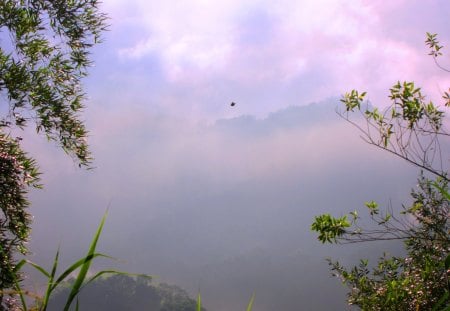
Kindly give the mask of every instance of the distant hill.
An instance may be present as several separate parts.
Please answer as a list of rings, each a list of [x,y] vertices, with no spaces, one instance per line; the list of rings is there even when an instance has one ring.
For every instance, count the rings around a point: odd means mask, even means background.
[[[250,115],[244,115],[230,119],[221,119],[217,120],[215,125],[216,129],[231,131],[238,133],[256,136],[261,135],[268,134],[278,129],[303,128],[311,127],[318,124],[322,124],[326,122],[331,122],[340,121],[339,117],[334,110],[339,104],[339,99],[329,99],[329,100],[302,106],[291,106],[269,114],[265,119],[259,119]]]
[[[131,311],[137,310],[162,311],[196,311],[196,301],[190,298],[184,290],[177,286],[163,283],[159,284],[152,284],[150,279],[141,277],[132,277],[124,275],[115,275],[109,277],[97,279],[83,289],[79,297],[79,302],[80,310],[87,311],[120,311],[124,310]],[[52,298],[48,310],[59,311],[63,309],[65,302],[70,291],[69,283],[67,287],[60,289]],[[202,308],[203,311],[207,310]]]

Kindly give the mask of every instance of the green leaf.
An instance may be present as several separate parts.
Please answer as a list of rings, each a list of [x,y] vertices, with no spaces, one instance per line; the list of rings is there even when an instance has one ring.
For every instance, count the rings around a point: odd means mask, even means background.
[[[107,214],[106,212],[101,221],[96,233],[91,243],[90,247],[86,256],[84,259],[83,263],[76,279],[73,285],[65,306],[63,311],[69,311],[70,306],[74,299],[78,294],[81,287],[86,277],[93,258],[94,258],[96,246],[101,233],[103,228]]]
[[[29,264],[44,275],[45,276],[50,279],[51,277],[50,273],[47,272],[44,268],[39,265],[32,262],[28,260],[27,261],[28,265]]]
[[[445,269],[448,269],[446,270],[450,269],[450,254],[448,255],[447,256],[445,260]]]
[[[48,284],[46,292],[44,296],[43,305],[44,306],[46,307],[48,304],[52,290],[52,288],[54,285],[54,279],[56,271],[58,265],[59,253],[59,246],[58,249],[56,253],[52,269],[48,282]]]
[[[437,189],[438,189],[441,194],[448,200],[450,200],[450,192],[449,194],[448,189],[445,189],[436,182],[433,182],[433,186]]]
[[[200,291],[197,296],[197,298],[196,311],[201,311],[202,306],[201,303],[201,298]]]
[[[102,257],[111,259],[115,259],[114,258],[103,254],[97,253],[90,255],[82,258],[78,260],[66,269],[58,278],[54,283],[53,289],[55,288],[63,281],[73,272],[84,265],[87,261],[91,261],[96,258],[98,257]]]
[[[250,299],[250,300],[246,309],[246,311],[251,311],[253,307],[253,305],[255,298],[255,293],[254,291]]]
[[[440,309],[446,302],[448,300],[449,296],[449,292],[447,291],[446,291],[435,305],[433,306],[432,311],[439,311],[437,310],[449,311],[450,309],[450,305],[448,306],[444,309]]]

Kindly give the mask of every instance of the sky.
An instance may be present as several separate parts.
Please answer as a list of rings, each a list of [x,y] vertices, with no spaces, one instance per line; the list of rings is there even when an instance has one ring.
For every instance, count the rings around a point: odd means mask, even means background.
[[[338,96],[354,88],[369,91],[369,100],[381,104],[385,102],[389,87],[398,80],[414,80],[436,98],[450,78],[435,67],[424,43],[426,32],[439,33],[445,44],[448,23],[445,13],[450,5],[445,1],[392,1],[388,4],[384,1],[240,1],[113,1],[104,2],[104,9],[111,17],[110,32],[105,35],[106,44],[98,48],[100,58],[91,77],[97,90],[99,79],[106,83],[99,90],[103,95],[106,90],[116,99],[137,105],[159,112],[210,120],[247,114],[262,117],[281,108]],[[240,104],[239,110],[231,112],[223,102],[235,101]],[[96,92],[90,88],[90,93],[93,97]]]
[[[244,308],[252,292],[256,292],[255,310],[341,310],[345,308],[345,288],[330,276],[325,258],[330,256],[350,265],[365,256],[377,257],[385,249],[399,252],[397,245],[374,244],[351,247],[321,246],[309,229],[314,216],[323,213],[343,214],[362,207],[365,201],[377,200],[383,205],[399,206],[408,200],[409,190],[415,186],[416,169],[363,143],[355,130],[335,113],[341,95],[353,89],[367,91],[370,103],[384,107],[388,104],[388,89],[398,81],[415,81],[431,101],[437,101],[450,84],[450,76],[436,67],[425,46],[425,32],[438,33],[445,47],[449,43],[448,1],[335,1],[331,0],[299,1],[192,1],[107,0],[100,6],[110,17],[110,26],[103,43],[93,49],[94,66],[84,84],[88,97],[83,117],[90,131],[90,143],[95,159],[95,170],[83,171],[56,146],[28,132],[24,144],[42,167],[45,189],[31,192],[34,223],[30,246],[35,262],[50,263],[59,244],[63,262],[67,263],[81,256],[105,210],[109,208],[105,229],[100,241],[100,250],[123,261],[110,263],[102,261],[100,265],[117,265],[123,270],[158,275],[161,280],[181,285],[194,295],[200,289],[206,307],[216,311]],[[450,64],[446,53],[441,63]]]

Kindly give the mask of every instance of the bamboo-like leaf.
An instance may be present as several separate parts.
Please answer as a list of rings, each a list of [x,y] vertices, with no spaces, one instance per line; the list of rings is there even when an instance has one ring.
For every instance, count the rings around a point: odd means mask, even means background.
[[[107,215],[107,211],[102,219],[91,243],[90,247],[83,263],[81,266],[80,270],[74,284],[73,285],[65,306],[63,311],[69,311],[70,306],[74,299],[78,294],[81,287],[86,277],[93,258],[94,258],[96,246],[104,225],[105,220]]]
[[[15,271],[15,273],[21,270],[21,269],[27,262],[27,260],[23,259],[19,261],[15,266],[13,270],[14,273]]]
[[[450,200],[450,194],[447,190],[442,187],[436,182],[434,182],[433,185],[436,189],[438,189],[443,196],[448,200]]]

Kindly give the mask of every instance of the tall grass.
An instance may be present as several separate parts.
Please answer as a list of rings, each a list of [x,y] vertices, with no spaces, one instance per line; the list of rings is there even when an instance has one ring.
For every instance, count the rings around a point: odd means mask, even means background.
[[[254,292],[251,297],[246,309],[246,311],[252,311],[253,305],[255,298],[255,292]],[[201,299],[200,291],[197,296],[197,300],[196,311],[200,311],[202,310]]]
[[[138,276],[152,278],[152,276],[144,274],[132,274],[127,272],[112,270],[103,270],[88,278],[88,273],[92,263],[95,258],[102,257],[110,259],[114,259],[113,257],[96,252],[97,244],[103,229],[107,214],[105,213],[93,237],[86,255],[73,263],[60,274],[57,277],[57,273],[59,262],[59,257],[60,253],[59,248],[56,252],[51,271],[48,271],[41,266],[27,259],[23,259],[13,268],[14,272],[19,272],[25,265],[29,265],[38,271],[47,278],[47,284],[46,289],[43,295],[38,295],[22,288],[18,279],[14,279],[15,290],[7,294],[19,295],[23,311],[46,311],[52,295],[58,287],[64,284],[70,284],[70,292],[64,306],[64,311],[69,311],[75,302],[75,310],[78,311],[79,309],[78,295],[85,286],[105,274],[122,274],[130,276]],[[202,311],[201,295],[199,291],[197,296],[196,311]],[[255,293],[253,293],[247,306],[246,311],[252,311],[253,305],[255,298]],[[27,302],[27,297],[34,299],[34,304],[29,308]],[[66,282],[76,273],[75,282]]]
[[[103,228],[106,219],[107,213],[105,213],[95,233],[85,256],[76,261],[62,272],[58,277],[56,274],[59,262],[59,248],[56,253],[51,270],[47,271],[41,266],[33,262],[26,259],[21,260],[15,267],[15,271],[19,271],[27,264],[37,270],[47,278],[47,283],[46,290],[42,296],[39,296],[23,289],[16,278],[15,283],[15,289],[14,293],[19,295],[23,311],[46,311],[51,297],[55,290],[66,281],[76,272],[75,281],[71,284],[71,289],[63,310],[68,311],[76,299],[75,310],[79,310],[79,306],[77,297],[84,286],[90,283],[99,277],[105,274],[123,274],[131,276],[142,276],[152,278],[148,275],[138,274],[133,274],[125,272],[113,270],[103,270],[88,278],[89,268],[95,258],[101,257],[113,259],[113,257],[96,252],[97,244]],[[34,299],[34,305],[30,308],[28,308],[26,296]]]
[[[251,311],[253,307],[253,305],[255,298],[255,292],[254,292],[251,297],[247,307],[246,311]]]

